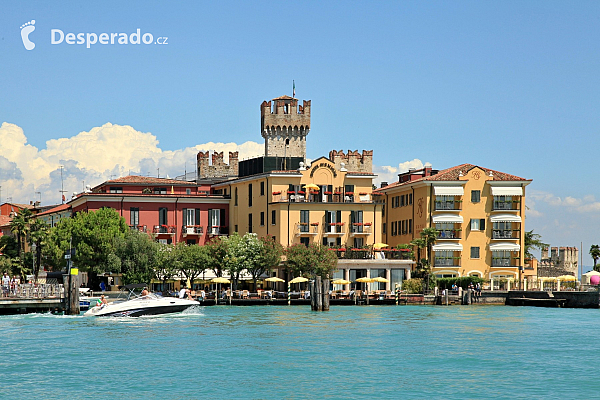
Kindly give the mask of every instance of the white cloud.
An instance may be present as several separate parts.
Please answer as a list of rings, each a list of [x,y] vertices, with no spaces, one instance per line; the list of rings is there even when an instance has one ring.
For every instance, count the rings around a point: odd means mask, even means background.
[[[158,168],[161,177],[182,175],[184,171],[193,172],[196,167],[196,154],[200,151],[222,151],[227,162],[229,151],[238,151],[240,159],[253,157],[264,152],[264,144],[249,141],[242,144],[209,142],[173,151],[162,151],[155,135],[138,131],[130,126],[124,126],[107,123],[100,127],[94,127],[88,132],[82,132],[70,137],[50,140],[46,142],[46,148],[41,150],[27,143],[26,135],[19,126],[4,122],[0,127],[0,183],[3,202],[10,198],[13,202],[24,203],[39,199],[37,192],[41,192],[42,204],[59,203],[61,183],[60,166],[64,166],[63,175],[63,184],[68,198],[70,193],[82,191],[84,184],[94,186],[109,179],[132,174],[151,175],[156,176]]]
[[[555,207],[561,207],[567,211],[583,213],[593,213],[600,212],[600,202],[595,201],[595,196],[591,195],[586,195],[581,198],[577,198],[570,196],[566,196],[564,199],[551,193],[537,190],[532,190],[528,192],[527,203],[529,207],[531,198],[533,205],[535,201],[543,202]]]
[[[389,184],[398,181],[398,174],[408,172],[410,168],[419,169],[423,168],[424,164],[421,160],[417,159],[412,160],[399,163],[397,167],[389,166],[381,166],[373,165],[373,172],[378,175],[374,182],[379,187],[381,182],[388,182]]]

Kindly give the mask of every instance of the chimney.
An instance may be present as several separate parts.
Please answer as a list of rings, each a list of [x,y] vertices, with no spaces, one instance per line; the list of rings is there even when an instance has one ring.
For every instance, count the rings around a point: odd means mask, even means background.
[[[383,188],[387,186],[388,186],[388,182],[381,182],[381,183],[380,187]]]

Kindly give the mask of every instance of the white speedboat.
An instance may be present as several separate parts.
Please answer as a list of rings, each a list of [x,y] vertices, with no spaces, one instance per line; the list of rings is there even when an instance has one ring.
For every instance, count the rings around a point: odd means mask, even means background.
[[[199,302],[191,300],[172,297],[163,297],[153,293],[141,296],[138,292],[147,285],[142,284],[133,284],[123,287],[129,291],[126,299],[118,299],[113,302],[91,308],[83,315],[88,316],[135,317],[147,315],[155,315],[180,312],[185,310],[193,306],[199,305]]]

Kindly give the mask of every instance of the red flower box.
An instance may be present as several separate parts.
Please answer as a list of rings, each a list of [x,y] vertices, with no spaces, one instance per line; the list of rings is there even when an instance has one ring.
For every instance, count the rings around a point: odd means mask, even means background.
[[[295,191],[288,191],[287,194],[292,195],[296,193]]]
[[[360,192],[359,195],[367,195],[367,192]]]
[[[318,226],[319,224],[317,221],[316,223],[312,223],[309,225],[314,226]]]
[[[373,224],[369,222],[368,223],[364,223],[364,226],[370,226]]]
[[[333,193],[331,192],[327,191],[323,193],[326,195],[330,195]]]
[[[345,195],[354,195],[354,192],[345,192]]]
[[[298,191],[298,194],[304,195],[306,193],[303,191]]]
[[[272,192],[273,195],[280,195],[281,193],[281,191],[275,191],[277,192]]]

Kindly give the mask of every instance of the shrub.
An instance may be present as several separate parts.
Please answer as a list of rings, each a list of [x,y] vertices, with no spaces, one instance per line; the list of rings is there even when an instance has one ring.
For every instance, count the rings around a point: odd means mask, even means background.
[[[465,277],[443,278],[437,278],[437,285],[439,289],[451,289],[453,284],[457,283],[457,286],[461,287],[466,290],[471,283],[475,286],[478,283],[482,284],[486,281],[482,278],[473,276],[463,276]]]
[[[412,294],[415,293],[423,293],[423,280],[419,278],[414,278],[412,279],[404,280],[402,284],[402,289],[408,293]]]

